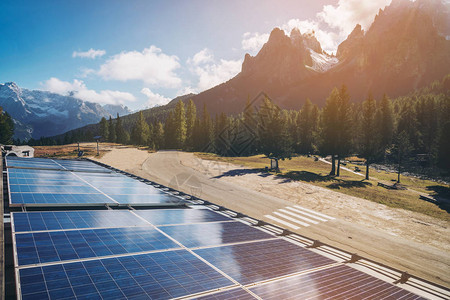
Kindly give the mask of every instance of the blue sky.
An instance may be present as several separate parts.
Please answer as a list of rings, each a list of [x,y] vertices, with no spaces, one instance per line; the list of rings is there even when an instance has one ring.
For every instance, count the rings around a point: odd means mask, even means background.
[[[299,27],[302,32],[314,30],[324,49],[332,52],[358,22],[368,28],[379,8],[389,4],[390,0],[361,1],[357,0],[285,0],[279,1],[237,0],[217,1],[213,0],[195,1],[79,1],[66,0],[62,1],[35,1],[1,0],[0,8],[0,82],[14,81],[23,88],[47,90],[63,94],[73,91],[82,99],[103,104],[108,103],[122,103],[133,109],[162,104],[174,97],[191,91],[196,93],[229,79],[238,73],[245,53],[255,55],[267,39],[269,33],[275,27],[280,27],[288,33],[294,27]]]

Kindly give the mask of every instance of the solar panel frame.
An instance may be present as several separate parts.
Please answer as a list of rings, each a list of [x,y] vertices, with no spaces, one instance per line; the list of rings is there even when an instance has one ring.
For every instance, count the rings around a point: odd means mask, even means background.
[[[250,284],[266,280],[297,273],[303,271],[336,263],[336,261],[299,246],[283,239],[271,239],[273,240],[251,242],[243,244],[228,245],[194,250],[194,252],[238,282],[243,285]]]
[[[76,211],[47,211],[25,212],[11,212],[11,225],[13,233],[20,233],[40,231],[68,230],[75,229],[111,228],[118,227],[150,226],[149,223],[141,219],[128,210],[84,210]]]
[[[298,298],[307,299],[322,299],[326,298],[339,299],[362,299],[366,297],[374,297],[377,290],[379,296],[375,297],[381,299],[397,299],[401,296],[413,296],[419,299],[424,299],[417,295],[383,280],[377,278],[346,265],[333,266],[333,267],[308,273],[282,279],[249,288],[252,292],[264,299],[294,299]]]
[[[137,216],[138,215],[152,224],[156,226],[163,225],[168,225],[187,224],[207,222],[213,222],[230,221],[234,219],[216,212],[209,209],[168,209],[164,210],[159,208],[158,212],[164,211],[164,215],[158,214],[156,210],[138,210],[134,212]]]
[[[182,249],[176,250],[93,260],[27,268],[16,270],[16,275],[18,279],[18,295],[23,299],[34,299],[39,296],[59,298],[69,295],[79,298],[94,298],[100,296],[107,299],[114,298],[135,298],[150,297],[162,299],[174,298],[212,291],[221,288],[231,287],[235,284],[211,267],[187,251]]]
[[[238,221],[232,221],[228,222],[222,222],[175,225],[165,226],[159,227],[160,230],[179,242],[187,248],[194,248],[216,246],[234,243],[238,243],[261,240],[275,239],[274,235],[268,233],[261,230]]]
[[[148,226],[140,227],[134,227],[72,230],[49,231],[22,233],[15,233],[15,250],[18,267],[29,265],[41,264],[77,260],[91,258],[122,255],[160,250],[166,250],[180,248],[180,246],[156,229]]]
[[[226,300],[231,299],[248,300],[252,300],[257,299],[245,290],[243,288],[237,287],[239,288],[235,288],[203,296],[196,298],[198,300]]]

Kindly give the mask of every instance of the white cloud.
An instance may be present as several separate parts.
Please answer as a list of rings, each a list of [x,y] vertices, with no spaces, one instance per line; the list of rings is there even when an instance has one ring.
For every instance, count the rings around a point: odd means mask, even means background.
[[[206,90],[224,82],[230,79],[240,72],[242,63],[242,60],[227,60],[221,59],[218,63],[214,58],[213,54],[207,49],[203,49],[187,61],[191,66],[190,71],[198,76],[198,81],[196,89],[190,88],[190,92],[196,91],[200,92]],[[203,61],[200,65],[195,63],[194,58],[200,53],[208,53],[208,61]],[[200,55],[204,57],[204,54]]]
[[[136,100],[132,94],[126,92],[107,90],[103,90],[99,92],[94,91],[87,88],[83,81],[75,79],[71,84],[71,82],[63,81],[57,78],[53,77],[43,83],[43,88],[48,91],[59,94],[64,95],[71,95],[82,100],[102,104],[122,104],[126,102],[131,102]]]
[[[172,99],[163,96],[157,93],[152,92],[149,88],[143,88],[141,91],[141,93],[148,97],[147,106],[150,107],[151,107],[163,105],[167,104]]]
[[[260,50],[263,45],[267,42],[269,38],[269,33],[261,34],[257,32],[253,33],[247,32],[243,34],[243,39],[241,43],[242,45],[242,49],[245,50],[250,51],[252,55],[253,54]]]
[[[81,69],[80,67],[81,74],[79,74],[79,77],[84,78],[88,77],[91,74],[95,74],[95,70],[93,69],[82,67]]]
[[[332,28],[338,29],[342,35],[347,36],[354,28],[356,24],[360,24],[363,29],[368,29],[372,23],[376,14],[377,14],[380,8],[384,8],[385,6],[390,4],[391,0],[373,0],[369,1],[353,0],[340,0],[336,6],[330,5],[325,5],[322,11],[317,14],[318,19],[326,23]]]
[[[322,49],[328,52],[335,52],[338,46],[341,41],[339,41],[339,36],[337,33],[323,30],[320,28],[320,24],[318,22],[311,20],[307,20],[291,19],[280,27],[285,31],[285,33],[289,35],[293,28],[298,28],[302,34],[307,33],[313,33],[321,45]]]
[[[379,9],[389,5],[392,0],[374,0],[370,1],[352,0],[341,0],[335,5],[324,5],[322,11],[317,14],[315,20],[306,20],[292,19],[288,21],[280,26],[288,35],[293,28],[298,28],[302,34],[305,33],[313,32],[325,51],[335,53],[339,44],[348,36],[358,23],[366,30],[370,27]],[[263,44],[268,40],[269,33],[262,34],[245,32],[243,36],[242,47],[245,50],[249,50],[255,53],[260,50]]]
[[[189,94],[196,94],[198,93],[197,89],[194,88],[190,85],[188,85],[177,91],[176,96],[181,96]]]
[[[206,63],[212,62],[214,59],[213,55],[209,49],[205,48],[204,49],[195,54],[192,58],[190,58],[187,60],[188,64],[198,65]]]
[[[107,52],[104,50],[95,50],[91,48],[87,51],[83,52],[74,51],[72,54],[73,59],[74,58],[79,57],[84,58],[88,58],[95,59],[96,57],[100,57],[104,55]]]
[[[106,63],[101,66],[98,74],[107,80],[118,80],[122,81],[135,80],[140,80],[148,84],[174,88],[179,86],[181,83],[181,79],[175,74],[175,70],[180,67],[178,56],[170,56],[163,53],[162,50],[154,46],[145,49],[141,52],[135,51],[123,52],[109,58]]]

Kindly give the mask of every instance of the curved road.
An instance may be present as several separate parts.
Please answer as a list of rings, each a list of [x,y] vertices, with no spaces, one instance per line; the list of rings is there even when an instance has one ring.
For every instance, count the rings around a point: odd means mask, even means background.
[[[344,220],[336,219],[322,222],[309,227],[300,226],[296,229],[287,228],[312,239],[317,239],[323,242],[348,251],[374,260],[448,287],[450,286],[450,258],[448,254],[433,247],[390,235],[385,232],[367,228]],[[209,176],[184,165],[181,162],[196,159],[192,153],[172,151],[162,151],[150,154],[142,165],[141,170],[128,170],[138,175],[167,186],[175,188],[189,194],[201,193],[201,198],[255,218],[264,220],[270,223],[274,223],[274,221],[265,216],[277,210],[295,205],[288,201],[267,195],[235,184],[231,184],[220,179]]]

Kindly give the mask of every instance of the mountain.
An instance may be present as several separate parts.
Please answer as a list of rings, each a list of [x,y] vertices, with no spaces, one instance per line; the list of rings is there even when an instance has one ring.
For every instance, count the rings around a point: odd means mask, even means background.
[[[199,108],[206,102],[210,113],[238,113],[242,111],[248,97],[252,99],[263,91],[282,107],[296,109],[300,108],[308,97],[315,103],[322,105],[332,89],[343,84],[347,86],[353,101],[363,101],[370,91],[378,99],[385,93],[392,97],[403,95],[430,84],[433,80],[438,80],[450,72],[450,23],[449,4],[438,0],[393,0],[391,4],[377,14],[372,25],[366,32],[358,25],[340,45],[335,56],[325,53],[313,34],[302,34],[295,28],[288,37],[281,29],[275,28],[271,33],[269,39],[256,56],[245,55],[241,72],[228,81],[201,93],[192,98]]]
[[[99,104],[88,102],[69,96],[64,96],[57,94],[44,91],[23,89],[19,87],[13,82],[0,84],[0,106],[11,115],[15,124],[15,137],[22,140],[32,138],[38,139],[42,136],[54,136],[79,127],[92,123],[97,123],[103,117],[116,116],[117,112],[121,115],[129,114],[130,110],[126,107],[115,105],[108,105],[103,107]]]
[[[121,104],[115,105],[109,104],[105,104],[107,105],[103,105],[102,107],[107,113],[113,117],[116,117],[118,113],[120,116],[124,116],[129,114],[133,112],[128,108],[128,107]]]

